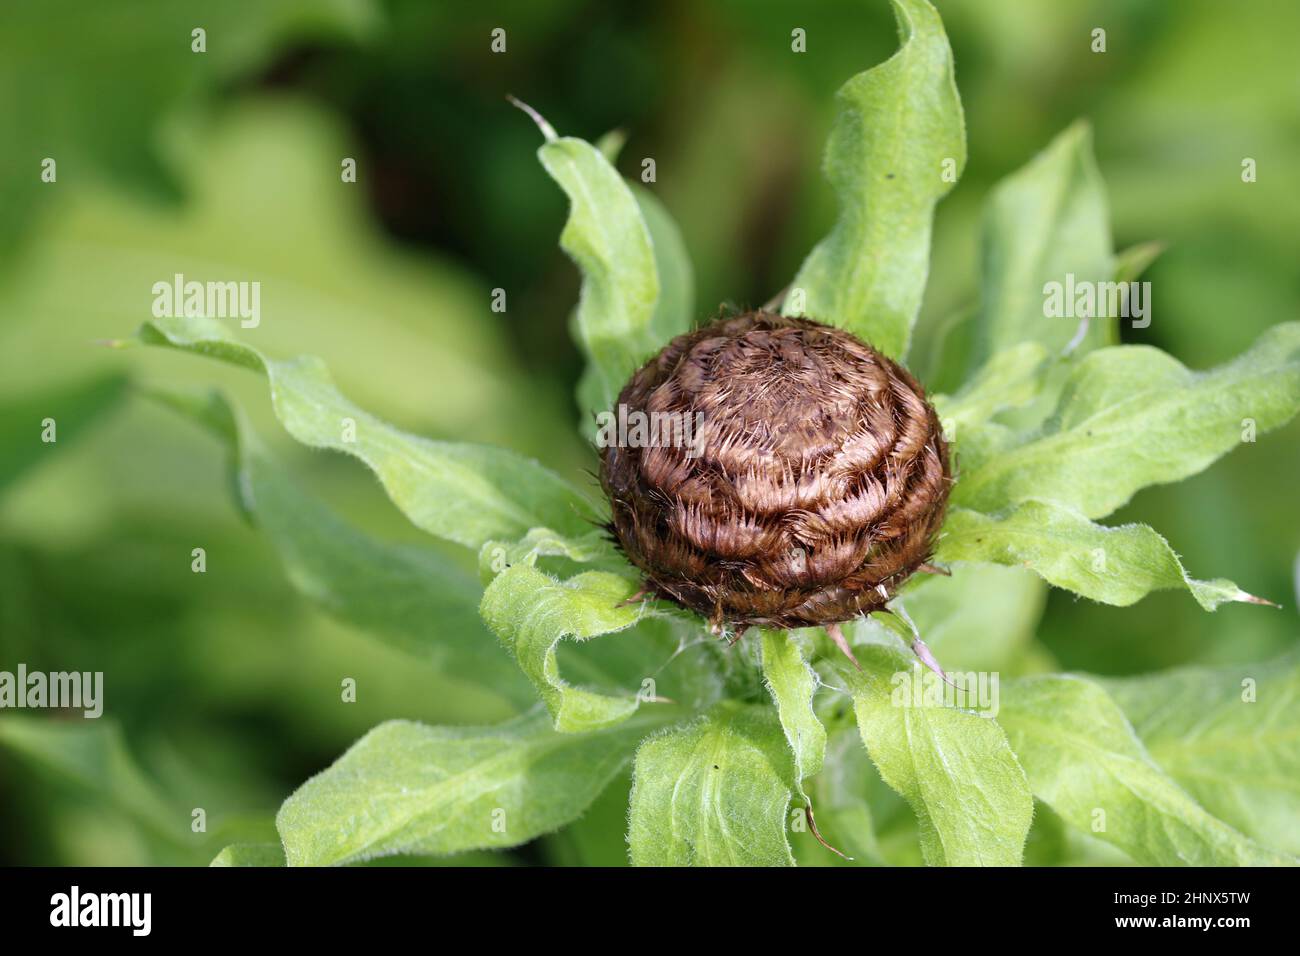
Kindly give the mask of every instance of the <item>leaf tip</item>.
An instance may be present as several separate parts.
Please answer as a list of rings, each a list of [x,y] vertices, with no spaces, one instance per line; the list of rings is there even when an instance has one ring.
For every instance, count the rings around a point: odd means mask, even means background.
[[[510,94],[506,94],[506,100],[531,118],[542,133],[547,142],[554,142],[558,137],[556,131],[539,112],[527,104]]]

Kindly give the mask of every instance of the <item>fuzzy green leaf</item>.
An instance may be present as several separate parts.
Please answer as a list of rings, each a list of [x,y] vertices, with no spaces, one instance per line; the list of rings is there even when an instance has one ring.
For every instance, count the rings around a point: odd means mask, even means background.
[[[392,854],[444,855],[468,849],[515,846],[576,819],[625,764],[645,724],[636,724],[590,734],[557,734],[545,713],[539,710],[497,727],[477,728],[430,727],[406,721],[389,721],[370,731],[329,768],[306,782],[283,805],[276,819],[289,865],[339,865]]]
[[[487,541],[479,551],[479,572],[481,581],[485,585],[510,566],[523,563],[533,565],[542,557],[559,557],[578,564],[595,564],[607,570],[627,570],[627,563],[618,553],[602,530],[597,529],[576,537],[565,537],[548,528],[535,528],[518,541]]]
[[[650,236],[660,289],[650,323],[656,351],[672,338],[689,330],[695,318],[695,294],[693,266],[678,226],[667,209],[654,193],[636,183],[632,183],[631,188]]]
[[[1168,543],[1149,526],[1133,524],[1116,527],[1104,527],[1067,508],[1048,502],[1028,501],[1002,514],[991,516],[962,507],[949,510],[938,551],[940,560],[983,561],[1029,568],[1054,585],[1107,604],[1128,606],[1159,589],[1186,588],[1205,610],[1214,611],[1220,603],[1236,601],[1257,603],[1261,601],[1224,578],[1204,582],[1190,578]]]
[[[1003,410],[1023,405],[1037,395],[1047,357],[1046,349],[1037,342],[1026,342],[997,352],[954,396],[935,396],[934,402],[946,426],[953,425],[950,440],[955,439],[966,426],[977,425]]]
[[[763,630],[761,636],[762,664],[765,681],[776,706],[781,725],[793,755],[797,780],[801,781],[821,771],[826,747],[826,732],[813,707],[813,697],[817,687],[816,675],[807,663],[795,636],[791,632]]]
[[[601,571],[584,572],[566,581],[558,581],[527,563],[508,567],[486,587],[479,613],[514,656],[548,708],[557,731],[568,733],[584,732],[616,724],[630,717],[640,704],[637,686],[617,696],[567,684],[560,676],[556,646],[566,637],[580,641],[634,626],[643,614],[641,607],[624,603],[636,590],[636,584],[624,577]]]
[[[1150,347],[1123,346],[1098,350],[1083,359],[1068,378],[1056,412],[1044,426],[966,472],[954,489],[953,502],[991,514],[1027,500],[1050,500],[1094,518],[1105,517],[1147,485],[1178,481],[1197,473],[1240,443],[1249,424],[1259,433],[1286,423],[1300,408],[1300,323],[1286,323],[1267,330],[1251,349],[1233,361],[1208,372],[1194,373],[1163,352]]]
[[[905,355],[928,275],[933,209],[962,172],[966,158],[964,119],[953,75],[952,55],[938,12],[925,0],[893,0],[902,46],[891,59],[850,79],[836,95],[841,107],[828,141],[823,169],[840,201],[840,217],[829,235],[812,251],[796,277],[784,307],[787,314],[798,313],[848,329],[894,359]],[[807,297],[800,309],[799,290]]]
[[[478,586],[474,578],[432,548],[387,543],[366,535],[292,482],[267,454],[235,407],[216,392],[203,399],[156,392],[154,397],[207,427],[225,441],[232,455],[232,488],[241,507],[273,543],[294,586],[328,613],[430,663],[441,672],[492,691],[514,705],[530,705],[536,698],[507,655],[500,652],[478,615]]]
[[[1293,651],[1278,659],[1257,664],[1210,668],[1191,667],[1147,676],[1099,681],[1121,707],[1156,763],[1211,813],[1265,845],[1300,854],[1300,834],[1294,822],[1300,818],[1300,653]]]
[[[1120,848],[1139,863],[1147,865],[1281,865],[1294,862],[1284,855],[1261,846],[1201,807],[1152,761],[1118,706],[1097,683],[1070,674],[1019,679],[1002,688],[999,718],[1037,796],[1072,825]]]
[[[1069,272],[1079,281],[1095,282],[1109,279],[1115,269],[1105,190],[1093,156],[1090,129],[1080,121],[1059,134],[1040,155],[1001,182],[992,193],[985,211],[982,242],[982,302],[977,324],[976,358],[982,362],[1021,342],[1039,342],[1053,354],[1060,354],[1075,334],[1080,322],[1072,318],[1047,318],[1044,313],[1044,284],[1064,281]],[[1078,352],[1115,343],[1115,319],[1093,319]]]
[[[881,822],[876,816],[875,805],[882,802],[899,805],[900,815],[908,818],[903,824],[912,828],[911,850],[916,858],[915,825],[906,804],[882,781],[863,746],[856,726],[846,726],[828,735],[826,762],[823,771],[807,782],[809,794],[815,798],[816,821],[824,837],[847,855],[847,859],[830,854],[810,833],[792,838],[799,865],[886,865],[885,855],[876,832]]]
[[[996,719],[919,701],[911,692],[917,676],[927,679],[916,661],[896,650],[876,643],[854,648],[862,668],[861,672],[844,663],[837,668],[852,694],[860,735],[882,778],[909,802],[919,821],[923,856],[929,865],[1019,866],[1032,815],[1032,799],[1025,776]]]
[[[588,363],[578,391],[583,421],[611,408],[620,390],[636,369],[662,345],[655,330],[656,306],[661,289],[651,237],[642,209],[628,184],[599,149],[578,138],[550,138],[537,152],[542,165],[570,199],[570,214],[560,237],[560,244],[583,274],[580,300],[574,319],[574,332]]]
[[[234,844],[223,848],[208,866],[214,867],[282,867],[286,865],[285,854],[282,845],[269,844]]]
[[[634,782],[630,804],[628,840],[633,864],[643,866],[771,866],[794,865],[786,834],[787,811],[795,784],[789,749],[772,709],[727,702],[693,724],[647,739],[638,750],[634,763]]]
[[[476,548],[495,538],[517,539],[536,526],[549,526],[566,534],[581,535],[591,529],[579,512],[584,498],[577,489],[536,462],[502,449],[459,443],[440,442],[404,433],[353,404],[338,391],[322,361],[309,357],[277,361],[234,339],[220,320],[194,318],[158,318],[144,324],[139,333],[140,341],[209,356],[267,374],[275,413],[293,437],[307,446],[336,450],[358,457],[377,475],[392,501],[420,528],[439,537]],[[354,427],[356,440],[347,440]]]

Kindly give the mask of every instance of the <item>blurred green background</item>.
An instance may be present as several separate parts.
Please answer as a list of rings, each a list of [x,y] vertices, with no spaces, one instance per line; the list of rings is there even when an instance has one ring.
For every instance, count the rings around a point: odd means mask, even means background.
[[[96,340],[128,336],[150,312],[152,283],[180,272],[264,281],[259,345],[274,354],[317,353],[358,403],[412,431],[507,445],[577,477],[595,461],[573,432],[578,355],[565,332],[579,277],[556,246],[566,203],[535,160],[538,130],[503,99],[510,92],[536,106],[561,133],[593,139],[617,127],[629,136],[619,166],[629,176],[655,158],[658,194],[678,220],[695,263],[700,314],[726,301],[759,305],[781,290],[835,213],[818,165],[838,85],[896,48],[895,24],[885,0],[665,0],[659,3],[408,0],[230,0],[226,2],[9,0],[0,15],[0,669],[105,671],[106,717],[91,722],[50,712],[0,715],[0,864],[204,863],[234,838],[272,840],[278,802],[373,725],[392,716],[459,724],[497,721],[518,706],[499,688],[455,680],[314,610],[290,585],[269,542],[243,520],[228,492],[222,448],[192,425],[118,385],[118,380],[190,388],[215,382],[237,397],[299,481],[359,523],[397,541],[418,539],[357,462],[305,451],[284,437],[254,376],[173,353],[104,350]],[[938,0],[955,53],[971,156],[964,178],[938,211],[931,279],[914,353],[920,375],[933,329],[976,299],[979,214],[988,190],[1078,116],[1092,121],[1118,248],[1156,239],[1168,247],[1151,268],[1153,324],[1124,338],[1158,345],[1195,368],[1238,354],[1268,325],[1298,317],[1300,215],[1300,76],[1291,39],[1300,34],[1300,6],[1283,1]],[[1235,604],[1208,615],[1183,593],[1163,592],[1122,610],[1051,593],[1038,637],[1061,668],[1125,675],[1187,663],[1259,661],[1295,642],[1300,511],[1300,421],[1180,485],[1146,490],[1110,522],[1145,520],[1167,536],[1195,577],[1225,576],[1286,606],[1281,612]],[[461,862],[621,863],[626,782],[607,793],[579,826],[510,853]],[[58,418],[58,444],[39,443],[40,420]],[[358,701],[340,703],[341,676],[358,679]],[[358,183],[340,183],[341,158],[357,158]],[[208,811],[208,833],[191,833],[190,807]],[[1258,161],[1258,183],[1241,184],[1242,158]],[[207,29],[207,53],[190,52],[192,27]],[[207,549],[207,573],[190,572],[193,547]],[[57,159],[57,183],[40,182],[43,158]],[[807,53],[791,52],[792,28],[807,30]],[[490,310],[491,289],[507,290],[507,312]],[[1090,52],[1095,27],[1107,30],[1107,52]],[[489,49],[495,27],[506,29],[506,53]]]

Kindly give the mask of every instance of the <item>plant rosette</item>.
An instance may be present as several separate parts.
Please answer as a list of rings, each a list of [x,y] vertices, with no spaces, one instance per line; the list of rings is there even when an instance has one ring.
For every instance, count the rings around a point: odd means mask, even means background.
[[[572,202],[560,242],[583,274],[573,331],[588,364],[577,391],[583,432],[592,441],[620,403],[639,413],[676,412],[677,445],[633,449],[604,439],[602,475],[608,498],[507,450],[419,438],[379,420],[343,397],[318,359],[277,359],[235,338],[228,322],[183,317],[149,320],[134,340],[239,364],[267,377],[275,414],[293,439],[360,458],[417,528],[478,553],[481,587],[434,548],[395,547],[352,526],[293,485],[224,398],[157,395],[230,443],[241,505],[275,543],[296,586],[337,616],[509,699],[519,716],[497,726],[449,728],[395,720],[379,725],[286,800],[276,819],[283,847],[229,846],[218,863],[346,864],[388,854],[440,854],[515,846],[574,823],[632,765],[626,841],[633,864],[764,865],[843,861],[819,844],[819,833],[858,863],[1020,865],[1029,831],[1108,844],[1120,857],[1151,865],[1291,864],[1297,796],[1235,766],[1241,750],[1196,746],[1198,738],[1251,739],[1250,765],[1283,780],[1300,762],[1294,735],[1300,657],[1223,670],[1190,669],[1124,681],[1056,673],[1032,638],[1046,585],[1122,607],[1158,589],[1181,589],[1209,612],[1226,602],[1265,603],[1229,581],[1192,579],[1166,540],[1148,526],[1098,524],[1144,487],[1191,477],[1242,442],[1243,421],[1259,432],[1285,424],[1300,408],[1300,323],[1277,324],[1233,362],[1197,373],[1155,348],[1119,344],[1115,317],[1066,321],[1044,311],[1049,283],[1133,281],[1151,256],[1148,246],[1116,255],[1087,127],[1075,124],[992,192],[985,217],[982,300],[940,347],[970,372],[952,393],[927,396],[906,358],[927,278],[933,210],[963,170],[966,138],[949,45],[937,12],[924,0],[894,0],[901,49],[842,87],[824,167],[841,206],[837,223],[806,259],[774,314],[731,315],[697,329],[685,246],[664,206],[615,170],[616,149],[558,135],[539,115],[541,164]]]

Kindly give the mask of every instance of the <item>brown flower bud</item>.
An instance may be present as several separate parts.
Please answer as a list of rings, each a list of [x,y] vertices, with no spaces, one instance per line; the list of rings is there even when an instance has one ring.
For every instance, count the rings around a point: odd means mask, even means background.
[[[902,583],[927,560],[940,525],[951,483],[947,448],[936,414],[909,372],[847,332],[804,319],[750,311],[676,337],[630,379],[618,398],[622,417],[641,419],[640,441],[607,441],[602,451],[601,482],[613,508],[610,530],[626,555],[645,576],[647,590],[706,616],[715,628],[828,626],[884,607]]]

